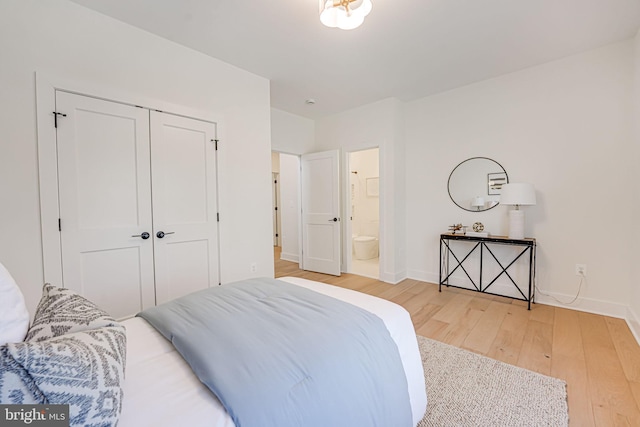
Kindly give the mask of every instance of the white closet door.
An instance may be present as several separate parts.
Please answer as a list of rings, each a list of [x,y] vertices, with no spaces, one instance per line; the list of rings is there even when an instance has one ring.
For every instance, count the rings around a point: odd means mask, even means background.
[[[340,276],[341,243],[339,173],[339,154],[337,150],[302,155],[302,223],[303,260],[302,269]]]
[[[152,232],[148,110],[63,92],[56,92],[56,109],[67,116],[58,118],[57,141],[63,275],[63,285],[80,293],[117,318],[133,315],[142,309],[153,306],[155,302],[153,268],[153,240],[134,236]]]
[[[151,115],[152,191],[154,226],[156,286],[156,297],[159,304],[191,292],[218,285],[217,206],[216,183],[215,124],[153,111]]]

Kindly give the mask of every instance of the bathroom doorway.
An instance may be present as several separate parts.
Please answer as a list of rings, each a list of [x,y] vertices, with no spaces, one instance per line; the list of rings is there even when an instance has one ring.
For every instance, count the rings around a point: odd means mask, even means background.
[[[349,219],[348,223],[350,228],[351,240],[351,249],[348,253],[351,259],[348,263],[350,273],[377,279],[380,275],[379,253],[380,221],[379,190],[380,186],[379,177],[379,147],[365,150],[350,152],[348,156],[349,176]]]

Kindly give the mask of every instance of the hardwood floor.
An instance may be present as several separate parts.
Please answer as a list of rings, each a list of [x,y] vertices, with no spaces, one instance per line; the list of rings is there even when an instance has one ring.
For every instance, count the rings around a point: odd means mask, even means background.
[[[373,279],[347,274],[338,277],[299,270],[297,263],[280,260],[278,247],[274,252],[276,277],[295,276],[356,290],[395,302],[409,311],[417,334],[456,346],[543,374],[563,379],[567,382],[570,423],[571,427],[594,426],[640,426],[640,348],[624,320],[539,304],[533,305],[531,311],[527,310],[525,302],[452,288],[445,289],[440,293],[437,285],[408,279],[396,285],[387,284]]]

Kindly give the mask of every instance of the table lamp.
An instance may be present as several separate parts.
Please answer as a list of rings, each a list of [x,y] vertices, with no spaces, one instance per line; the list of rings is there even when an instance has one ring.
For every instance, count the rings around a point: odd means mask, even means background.
[[[528,183],[509,183],[502,185],[500,193],[500,203],[506,205],[512,205],[516,208],[509,211],[509,230],[508,237],[512,239],[524,239],[524,222],[525,218],[524,211],[520,210],[520,206],[531,205],[536,205],[536,200],[535,189],[533,185]]]
[[[485,207],[485,202],[484,198],[480,196],[476,196],[476,197],[472,199],[471,206],[475,208],[479,211],[480,209]]]

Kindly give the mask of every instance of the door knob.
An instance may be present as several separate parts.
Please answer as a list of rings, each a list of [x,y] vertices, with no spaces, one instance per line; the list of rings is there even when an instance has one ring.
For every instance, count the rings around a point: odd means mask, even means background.
[[[156,234],[157,237],[159,238],[163,238],[165,235],[174,234],[174,232],[166,232],[166,233],[162,231],[158,231]]]
[[[331,222],[337,222],[338,220],[338,218],[334,218],[327,221]]]
[[[138,235],[133,235],[130,237],[140,237],[145,240],[149,238],[150,236],[151,235],[147,232],[144,232]]]

